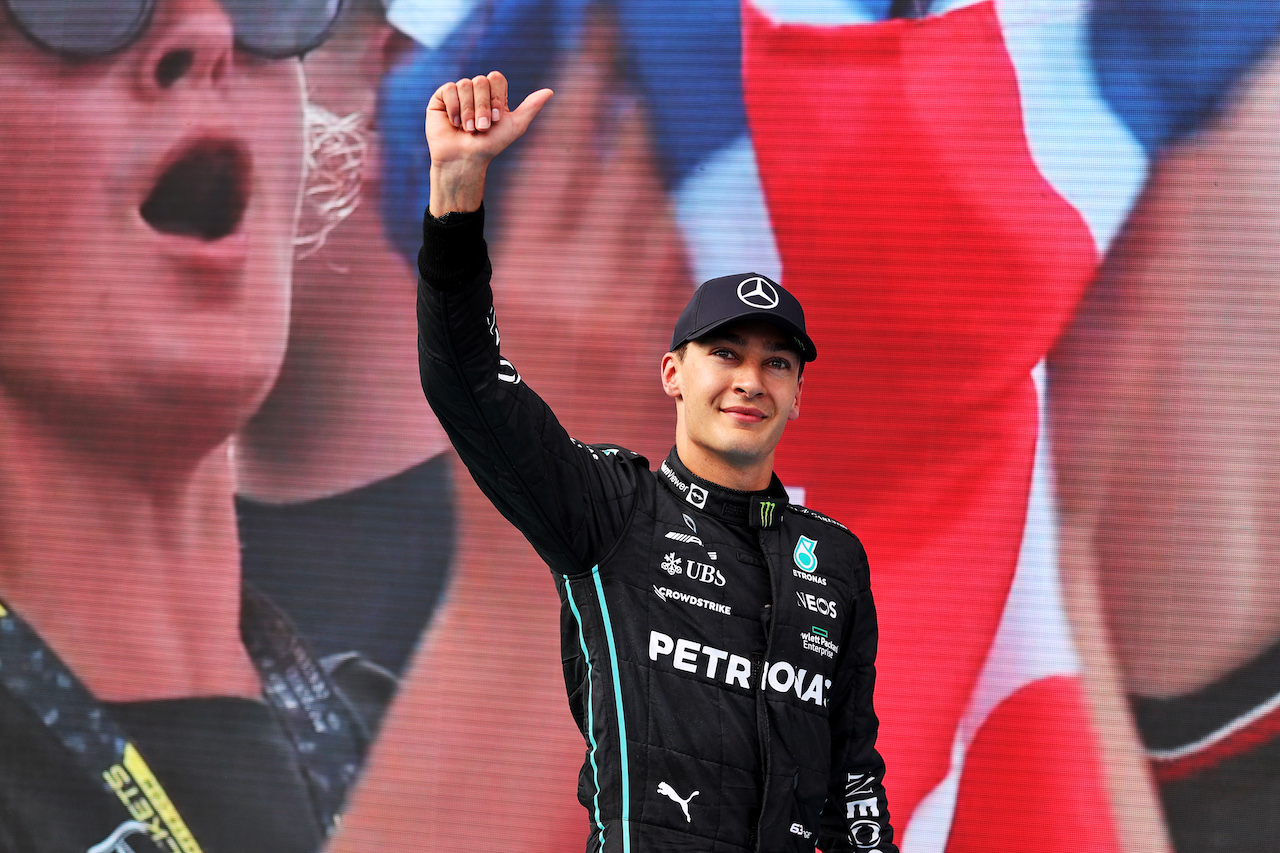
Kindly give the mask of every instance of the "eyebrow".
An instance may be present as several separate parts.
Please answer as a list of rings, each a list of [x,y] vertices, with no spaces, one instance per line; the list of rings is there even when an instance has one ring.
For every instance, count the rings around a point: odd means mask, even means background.
[[[747,347],[747,340],[738,335],[729,333],[714,333],[703,341],[704,345],[709,345],[718,342],[725,342],[741,347]],[[766,343],[766,349],[774,353],[783,352],[799,356],[795,347],[790,342],[773,340]]]

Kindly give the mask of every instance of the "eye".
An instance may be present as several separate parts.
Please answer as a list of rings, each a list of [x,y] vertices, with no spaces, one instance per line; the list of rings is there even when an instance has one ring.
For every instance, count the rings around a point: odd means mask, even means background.
[[[768,365],[773,369],[785,372],[790,370],[792,366],[790,361],[784,358],[774,358],[769,360]]]
[[[718,347],[711,350],[710,353],[713,357],[724,359],[736,359],[736,353],[726,347]]]

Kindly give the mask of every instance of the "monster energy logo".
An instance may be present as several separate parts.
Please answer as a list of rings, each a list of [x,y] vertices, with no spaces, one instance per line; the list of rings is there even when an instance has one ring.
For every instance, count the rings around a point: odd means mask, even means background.
[[[776,506],[776,502],[772,501],[762,501],[759,503],[760,517],[760,526],[766,528],[771,527],[773,523],[773,519]]]

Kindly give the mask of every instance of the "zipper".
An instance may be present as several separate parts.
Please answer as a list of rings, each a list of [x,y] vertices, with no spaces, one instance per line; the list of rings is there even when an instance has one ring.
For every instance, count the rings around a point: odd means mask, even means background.
[[[762,661],[757,670],[759,674],[756,687],[757,727],[760,744],[762,768],[763,772],[760,811],[754,836],[754,849],[759,853],[761,847],[764,821],[769,794],[771,761],[769,714],[765,691],[765,669]],[[779,576],[775,568],[775,563],[765,539],[766,529],[757,529],[757,539],[769,573],[769,590],[770,600],[762,608],[761,619],[766,641],[764,661],[769,661],[771,657],[773,630],[772,608],[778,597],[777,585]]]

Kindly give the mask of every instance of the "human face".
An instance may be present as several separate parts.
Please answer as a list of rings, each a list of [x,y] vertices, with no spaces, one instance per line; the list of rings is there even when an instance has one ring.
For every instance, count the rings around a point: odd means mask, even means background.
[[[677,402],[677,447],[683,461],[696,474],[733,488],[764,488],[771,476],[773,455],[787,421],[797,419],[802,385],[801,361],[787,335],[771,324],[759,321],[746,321],[725,326],[709,337],[689,343],[682,358],[671,352],[663,359],[663,390]]]
[[[150,27],[127,49],[100,60],[72,62],[39,50],[8,25],[0,21],[0,390],[3,405],[21,407],[58,427],[81,423],[98,435],[139,433],[199,444],[218,443],[253,411],[277,372],[286,342],[293,232],[302,165],[302,91],[299,61],[261,59],[235,49],[232,22],[216,0],[160,0]]]

